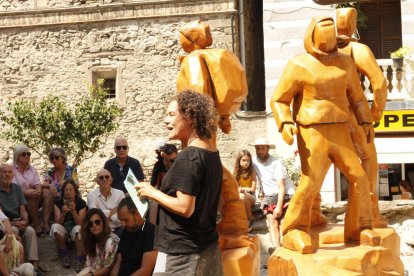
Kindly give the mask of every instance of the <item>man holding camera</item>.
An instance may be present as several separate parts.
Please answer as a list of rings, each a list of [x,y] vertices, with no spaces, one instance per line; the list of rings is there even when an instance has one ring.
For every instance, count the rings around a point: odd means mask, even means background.
[[[150,182],[152,186],[156,187],[158,189],[160,186],[163,178],[167,172],[171,167],[178,153],[177,147],[173,144],[168,144],[164,143],[160,145],[156,151],[157,157],[157,162],[155,163],[153,168]],[[152,224],[156,224],[158,205],[159,204],[155,202],[151,202],[150,210],[149,215],[149,220]]]
[[[157,156],[157,161],[154,165],[150,183],[151,183],[152,186],[158,187],[161,183],[162,179],[168,170],[172,165],[178,153],[177,147],[173,144],[163,144],[156,150]]]

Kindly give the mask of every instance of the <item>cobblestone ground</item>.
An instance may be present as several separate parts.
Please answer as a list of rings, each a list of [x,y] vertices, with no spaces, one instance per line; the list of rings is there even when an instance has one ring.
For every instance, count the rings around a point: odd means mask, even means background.
[[[38,239],[40,259],[42,264],[50,269],[50,272],[46,274],[54,276],[56,275],[69,276],[76,275],[75,269],[66,269],[62,267],[56,249],[54,241],[50,236],[45,236]],[[261,246],[260,267],[260,276],[267,276],[267,262],[269,257],[268,253],[268,249],[271,244],[269,236],[267,229],[266,222],[264,218],[258,218],[254,224],[251,233],[259,236]],[[404,264],[406,272],[405,276],[414,276],[414,256],[400,256]]]
[[[54,241],[54,239],[49,236],[43,236],[38,238],[39,253],[40,261],[40,266],[46,268],[46,270],[50,270],[46,275],[55,276],[61,275],[64,276],[76,276],[77,274],[75,270],[71,268],[72,269],[66,269],[61,266],[61,264]]]
[[[53,276],[57,275],[68,276],[72,276],[77,274],[74,269],[66,269],[62,267],[55,245],[53,238],[47,236],[43,236],[38,238],[38,242],[41,267],[42,265],[51,271],[46,274]],[[269,256],[267,250],[270,244],[269,236],[267,230],[266,223],[264,219],[258,219],[253,226],[252,234],[255,234],[259,236],[261,245],[261,255],[260,276],[267,276],[267,261]],[[74,251],[72,248],[72,253]]]

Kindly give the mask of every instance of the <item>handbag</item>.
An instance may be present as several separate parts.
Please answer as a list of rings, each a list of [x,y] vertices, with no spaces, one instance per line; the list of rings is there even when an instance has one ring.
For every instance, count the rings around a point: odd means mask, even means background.
[[[13,271],[12,270],[20,265],[20,250],[19,243],[14,235],[13,234],[12,241],[12,246],[11,250],[7,253],[6,252],[5,254],[4,249],[6,243],[7,235],[4,235],[2,239],[0,241],[0,251],[4,252],[4,260],[6,264],[9,271]],[[0,221],[0,226],[4,229],[3,223],[1,222]]]

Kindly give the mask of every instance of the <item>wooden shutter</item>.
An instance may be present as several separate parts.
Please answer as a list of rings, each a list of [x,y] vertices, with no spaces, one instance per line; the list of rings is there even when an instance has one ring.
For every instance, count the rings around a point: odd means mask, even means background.
[[[374,54],[376,58],[389,58],[391,52],[401,47],[402,45],[401,9],[400,0],[374,0],[376,1],[364,2],[361,3],[361,9],[367,17],[366,27],[358,29],[361,38],[360,42],[369,46]]]
[[[402,37],[401,14],[401,9],[400,0],[382,0],[382,17],[381,15],[382,23],[382,58],[389,58],[391,52],[396,50],[402,46]]]

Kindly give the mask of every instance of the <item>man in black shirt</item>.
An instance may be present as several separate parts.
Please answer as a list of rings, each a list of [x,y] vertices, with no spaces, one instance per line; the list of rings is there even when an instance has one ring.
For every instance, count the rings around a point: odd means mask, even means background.
[[[128,156],[129,149],[127,140],[123,138],[117,138],[115,141],[114,150],[117,156],[105,162],[104,168],[110,172],[113,178],[112,187],[113,188],[121,190],[125,193],[128,193],[123,183],[127,175],[130,167],[138,181],[144,181],[144,176],[143,171],[139,161],[132,157]]]
[[[122,199],[118,207],[118,218],[124,228],[120,238],[120,242],[118,248],[116,260],[110,275],[128,276],[131,275],[151,275],[154,268],[157,256],[157,252],[154,248],[154,234],[155,226],[142,219],[135,205],[130,197],[127,197]]]

